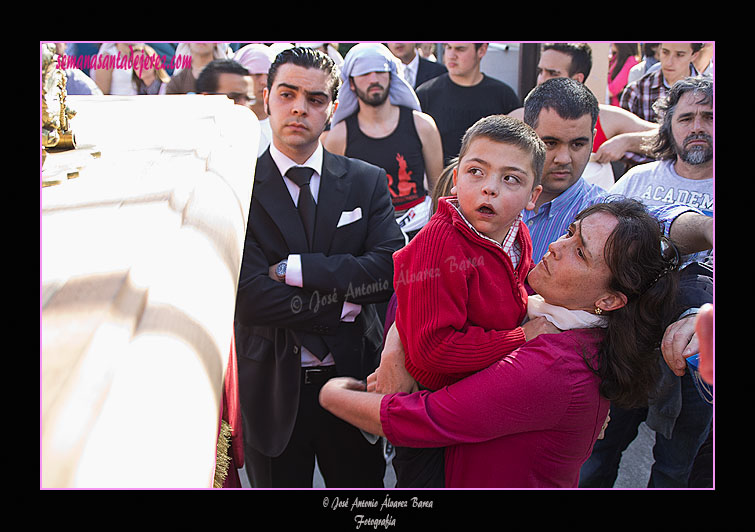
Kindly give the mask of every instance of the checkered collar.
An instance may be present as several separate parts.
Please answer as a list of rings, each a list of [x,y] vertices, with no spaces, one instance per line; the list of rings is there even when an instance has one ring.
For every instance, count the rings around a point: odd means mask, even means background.
[[[501,247],[506,254],[510,254],[516,240],[522,218],[521,211],[516,217],[503,241],[499,242],[481,233],[465,218],[458,205],[458,199],[454,198],[446,198],[447,202],[456,210],[461,218],[472,231],[480,237],[489,241]]]

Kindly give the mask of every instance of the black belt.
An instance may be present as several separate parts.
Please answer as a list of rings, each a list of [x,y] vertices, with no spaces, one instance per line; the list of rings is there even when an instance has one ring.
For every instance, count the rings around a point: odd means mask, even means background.
[[[324,366],[302,367],[302,382],[306,385],[322,385],[328,380],[336,376],[336,369],[334,365],[329,366]]]

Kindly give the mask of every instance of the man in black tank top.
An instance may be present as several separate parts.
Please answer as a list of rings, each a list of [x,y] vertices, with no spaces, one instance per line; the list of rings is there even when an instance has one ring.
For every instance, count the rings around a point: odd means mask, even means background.
[[[442,169],[442,151],[440,135],[434,121],[429,115],[422,113],[407,100],[405,106],[392,88],[392,84],[403,84],[401,93],[414,92],[397,73],[398,63],[384,45],[357,48],[358,59],[350,58],[351,50],[344,60],[344,84],[340,94],[348,92],[357,103],[355,110],[339,119],[336,115],[332,128],[323,139],[323,146],[330,152],[364,160],[385,169],[397,219],[404,222],[402,227],[410,238],[422,227],[429,217],[428,198]]]
[[[427,194],[424,183],[425,167],[421,141],[414,124],[413,111],[406,107],[399,107],[399,118],[397,127],[386,136],[378,138],[368,136],[361,130],[357,112],[345,120],[347,132],[346,156],[361,159],[383,168],[387,171],[389,190],[392,196],[395,211],[403,211],[422,202]]]

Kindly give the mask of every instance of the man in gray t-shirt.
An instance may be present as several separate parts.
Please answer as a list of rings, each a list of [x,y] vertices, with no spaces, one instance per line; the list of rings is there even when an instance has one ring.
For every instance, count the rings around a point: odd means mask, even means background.
[[[640,200],[649,207],[671,204],[683,204],[699,209],[708,216],[713,216],[714,198],[712,168],[710,177],[698,179],[687,178],[679,174],[674,160],[652,162],[633,167],[610,189],[610,194],[619,194]]]
[[[714,208],[713,159],[713,104],[712,100],[713,80],[707,77],[689,77],[675,83],[668,95],[656,104],[662,122],[654,145],[654,152],[659,160],[631,168],[609,191],[610,194],[619,194],[637,199],[650,207],[673,204],[682,204],[697,208],[708,216],[713,217]],[[706,254],[694,256],[694,260],[712,262],[713,250]],[[687,262],[693,257],[686,257]]]

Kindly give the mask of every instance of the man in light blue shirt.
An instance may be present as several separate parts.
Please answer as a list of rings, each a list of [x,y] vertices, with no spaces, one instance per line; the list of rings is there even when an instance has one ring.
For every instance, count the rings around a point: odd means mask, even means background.
[[[533,261],[537,262],[547,253],[549,245],[563,235],[578,213],[585,208],[608,197],[607,191],[584,180],[582,174],[587,165],[591,153],[599,107],[597,100],[590,90],[581,83],[569,78],[553,78],[535,87],[526,98],[524,108],[524,121],[536,131],[548,148],[541,182],[543,190],[533,211],[523,211],[523,220],[530,232],[533,245]],[[672,222],[677,233],[686,235],[682,228],[697,221],[700,211],[689,206],[670,205],[651,209],[651,213],[663,223],[666,235],[671,237]],[[712,228],[706,228],[707,234],[695,241],[682,241],[678,243],[699,251],[712,242]],[[695,216],[680,216],[691,211]]]
[[[577,214],[582,210],[592,204],[601,201],[606,195],[606,191],[596,185],[590,184],[580,177],[576,181],[560,194],[551,200],[536,206],[534,211],[524,211],[523,220],[530,232],[533,244],[533,261],[537,262],[547,253],[549,245],[563,235],[568,227],[575,219]]]

